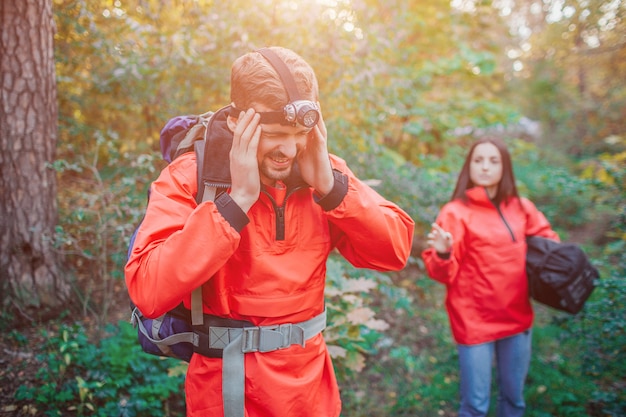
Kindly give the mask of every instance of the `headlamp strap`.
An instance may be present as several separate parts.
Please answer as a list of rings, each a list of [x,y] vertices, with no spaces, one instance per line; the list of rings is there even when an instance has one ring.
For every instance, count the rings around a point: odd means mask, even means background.
[[[274,68],[277,72],[280,78],[281,79],[289,97],[289,102],[297,101],[301,99],[293,76],[284,62],[274,51],[269,48],[262,48],[257,50]]]

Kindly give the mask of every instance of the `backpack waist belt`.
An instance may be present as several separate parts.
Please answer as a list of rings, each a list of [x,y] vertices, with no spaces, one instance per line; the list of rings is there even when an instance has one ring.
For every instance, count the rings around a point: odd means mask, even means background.
[[[245,383],[244,354],[252,352],[269,352],[290,347],[296,344],[304,347],[307,340],[322,332],[326,326],[326,310],[322,313],[304,322],[265,326],[252,326],[250,322],[227,320],[229,327],[219,326],[219,318],[212,317],[206,320],[202,331],[195,330],[195,334],[198,338],[193,351],[209,357],[222,357],[222,392],[224,408],[224,417],[244,417],[244,395]]]

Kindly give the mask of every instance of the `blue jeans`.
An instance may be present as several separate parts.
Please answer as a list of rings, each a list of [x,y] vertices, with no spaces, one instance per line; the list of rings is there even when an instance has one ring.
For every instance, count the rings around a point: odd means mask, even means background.
[[[492,365],[495,357],[498,390],[497,405],[497,417],[518,417],[524,415],[525,405],[523,394],[524,384],[528,371],[531,354],[531,330],[513,336],[478,345],[458,345],[460,369],[460,384],[461,404],[458,417],[471,417],[486,416],[489,409],[492,369]]]

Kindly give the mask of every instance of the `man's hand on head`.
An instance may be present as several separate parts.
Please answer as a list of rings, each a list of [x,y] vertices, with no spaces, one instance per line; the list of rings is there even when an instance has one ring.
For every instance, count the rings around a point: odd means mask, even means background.
[[[320,111],[320,119],[308,134],[306,146],[298,155],[298,161],[302,177],[306,182],[314,188],[319,195],[324,196],[330,192],[334,185],[334,179],[327,146],[327,130],[322,116]]]
[[[232,186],[230,196],[246,214],[258,198],[260,193],[260,178],[257,157],[257,150],[261,134],[260,115],[252,109],[249,109],[245,112],[240,112],[238,119],[232,120],[236,125],[233,131],[233,141],[230,153],[230,165]]]

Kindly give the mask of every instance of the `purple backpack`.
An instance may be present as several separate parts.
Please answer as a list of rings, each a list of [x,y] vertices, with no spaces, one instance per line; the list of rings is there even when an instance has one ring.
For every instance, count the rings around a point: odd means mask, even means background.
[[[203,200],[204,192],[207,187],[222,191],[230,187],[230,170],[228,156],[232,142],[232,133],[227,129],[226,120],[230,107],[226,107],[214,113],[210,112],[200,115],[187,115],[177,116],[167,121],[160,134],[160,146],[163,159],[169,163],[184,153],[195,151],[198,168],[198,189],[195,200],[199,205]],[[155,319],[146,318],[131,300],[131,322],[138,330],[138,340],[144,352],[159,356],[168,356],[189,362],[194,350],[194,342],[198,339],[194,335],[192,322],[200,325],[203,319],[201,307],[195,308],[192,295],[192,311],[188,310],[182,303],[174,309]],[[131,237],[127,257],[131,255],[136,235],[139,229],[139,225]],[[201,294],[199,289],[193,293]]]
[[[184,141],[185,137],[189,136],[188,141],[194,141],[200,139],[199,134],[204,134],[204,124],[213,113],[209,113],[204,115],[187,115],[177,116],[169,120],[162,129],[160,135],[160,142],[161,152],[164,160],[170,164],[175,157],[184,152],[177,152],[180,144]],[[194,131],[190,131],[193,127]]]

